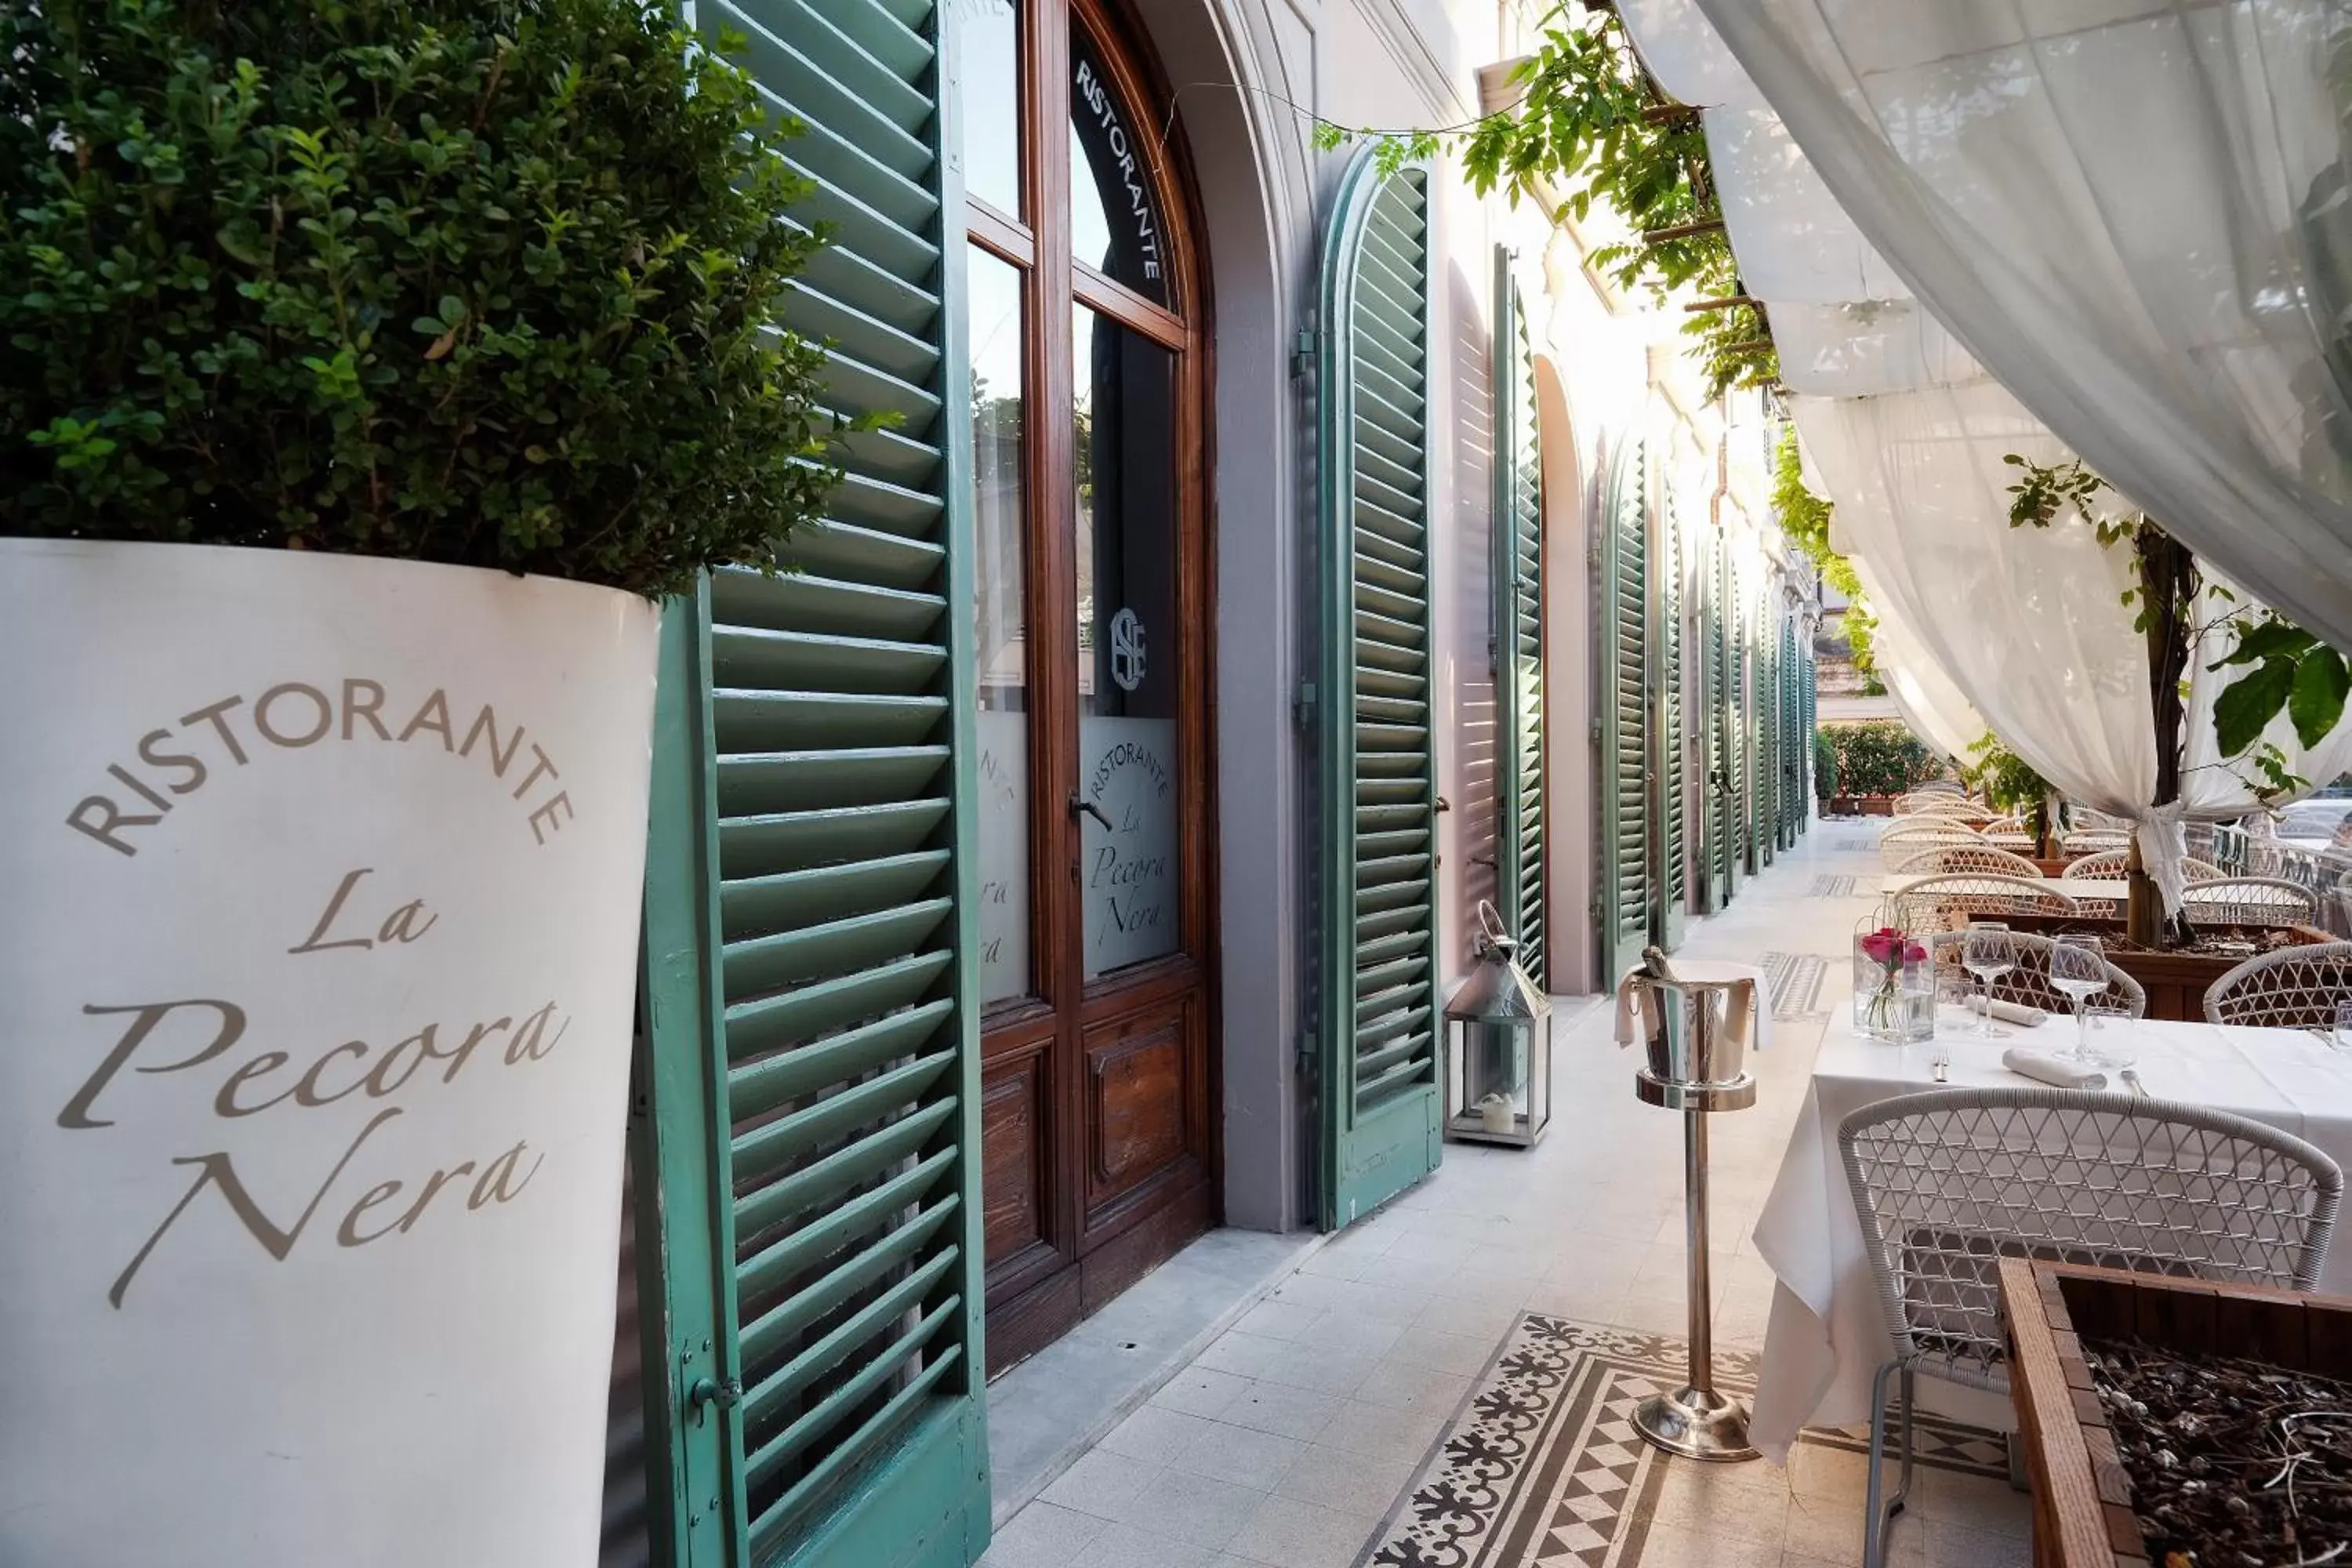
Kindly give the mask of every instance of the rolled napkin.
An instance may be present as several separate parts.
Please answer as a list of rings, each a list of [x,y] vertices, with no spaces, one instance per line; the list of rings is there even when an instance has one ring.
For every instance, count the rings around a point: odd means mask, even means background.
[[[2008,1001],[1993,1000],[1990,1014],[1994,1019],[2027,1027],[2038,1026],[2045,1021],[2049,1015],[2039,1009]],[[1970,1012],[1980,1015],[1986,1012],[1985,998],[1976,995],[1968,997],[1967,1006]]]
[[[2074,1089],[2103,1090],[2108,1086],[2105,1075],[2096,1068],[2052,1053],[2013,1047],[2003,1053],[2002,1063],[2009,1070],[2049,1085]]]

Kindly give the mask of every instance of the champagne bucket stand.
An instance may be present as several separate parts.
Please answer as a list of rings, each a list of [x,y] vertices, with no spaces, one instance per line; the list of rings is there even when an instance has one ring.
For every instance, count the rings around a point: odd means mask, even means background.
[[[1748,1439],[1747,1406],[1714,1389],[1712,1367],[1707,1119],[1711,1114],[1749,1108],[1756,1099],[1756,1080],[1740,1064],[1745,1042],[1734,1037],[1727,1025],[1735,982],[1675,982],[1637,975],[1627,983],[1639,986],[1649,1061],[1636,1072],[1636,1094],[1642,1101],[1684,1113],[1688,1321],[1688,1381],[1679,1389],[1652,1396],[1636,1407],[1633,1423],[1648,1442],[1667,1452],[1703,1461],[1738,1461],[1759,1457]],[[1750,1007],[1765,1005],[1761,996],[1751,995]]]

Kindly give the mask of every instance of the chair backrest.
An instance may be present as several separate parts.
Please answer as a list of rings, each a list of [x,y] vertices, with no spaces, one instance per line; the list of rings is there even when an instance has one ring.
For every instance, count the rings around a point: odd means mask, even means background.
[[[2062,838],[2062,848],[2067,855],[2083,855],[2113,849],[2128,849],[2129,834],[2101,829],[2070,831]]]
[[[1838,1138],[1869,1262],[1898,1355],[1927,1358],[1938,1376],[1993,1388],[2006,1383],[1997,1260],[2022,1257],[2309,1290],[2315,1282],[2341,1201],[2343,1173],[2326,1153],[2293,1135],[2233,1114],[2129,1094],[2003,1088],[1945,1089],[1899,1096],[1864,1107],[1843,1121]]]
[[[2070,812],[2069,826],[2075,832],[2100,832],[2124,836],[2130,831],[2131,824],[2126,819],[2085,807],[2076,806]]]
[[[1920,815],[1974,814],[1979,808],[1961,795],[1938,793],[1913,793],[1898,796],[1893,805],[1893,813],[1898,817]]]
[[[2073,899],[2041,883],[2021,878],[1993,875],[1959,874],[1931,876],[1898,886],[1891,895],[1896,917],[1906,931],[1927,931],[1950,923],[1942,917],[1951,914],[2080,914],[2080,908]]]
[[[1930,848],[1987,846],[1984,837],[1963,826],[1937,821],[1931,825],[1901,826],[1890,829],[1881,835],[1880,847],[1883,865],[1892,870],[1915,855]]]
[[[2095,879],[2123,879],[2127,876],[2128,848],[2114,848],[2089,854],[2069,862],[2065,867],[2064,873],[2068,878]]]
[[[2214,981],[2204,996],[2203,1010],[2209,1023],[2332,1029],[2336,1005],[2352,1000],[2352,942],[2337,942],[2278,949],[2246,960]]]
[[[2186,883],[2193,885],[2227,879],[2230,875],[2212,863],[2194,857],[2183,856],[2181,865]]]
[[[2317,897],[2312,890],[2297,883],[2277,879],[2249,877],[2225,877],[2189,884],[2184,890],[2184,911],[2192,923],[2271,924],[2311,921],[2317,912]]]
[[[2040,868],[2032,860],[1990,846],[1940,846],[1923,848],[1906,857],[1902,863],[1892,868],[1896,874],[1916,876],[1966,873],[2033,879],[2041,877]]]
[[[2016,966],[1993,981],[1989,988],[1995,1000],[2070,1016],[2075,1007],[2073,1000],[2050,983],[2051,955],[2056,939],[2027,931],[2011,931],[2010,935]],[[2108,995],[2122,1003],[2135,1019],[2146,1016],[2146,991],[2137,980],[2103,956]],[[1964,974],[1966,929],[1929,933],[1926,940],[1941,973]],[[1974,976],[1965,976],[1972,995],[1979,986]]]

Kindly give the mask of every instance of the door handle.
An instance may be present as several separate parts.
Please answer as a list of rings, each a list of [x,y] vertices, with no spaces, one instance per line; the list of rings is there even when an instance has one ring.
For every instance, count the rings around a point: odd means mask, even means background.
[[[1068,799],[1069,813],[1075,817],[1082,813],[1093,816],[1107,831],[1117,832],[1115,823],[1094,803],[1086,799],[1074,790]]]

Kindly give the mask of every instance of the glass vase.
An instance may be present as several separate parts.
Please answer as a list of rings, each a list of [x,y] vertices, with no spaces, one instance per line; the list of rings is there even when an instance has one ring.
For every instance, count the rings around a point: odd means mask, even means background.
[[[1853,945],[1853,1026],[1857,1037],[1895,1044],[1917,1043],[1934,1037],[1937,999],[1936,966],[1924,942],[1893,927],[1864,924],[1857,930]]]

